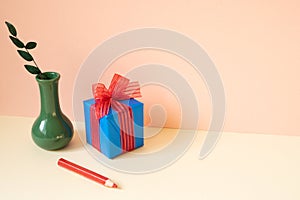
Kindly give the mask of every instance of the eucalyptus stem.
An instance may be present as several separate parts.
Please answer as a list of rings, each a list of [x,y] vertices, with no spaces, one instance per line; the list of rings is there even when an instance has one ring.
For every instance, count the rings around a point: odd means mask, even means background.
[[[31,60],[33,61],[35,66],[38,68],[39,68],[34,58]],[[25,47],[26,52],[29,53],[28,49]]]
[[[42,72],[39,68],[35,60],[31,54],[29,53],[29,49],[34,49],[37,45],[37,43],[35,42],[30,42],[26,43],[26,46],[17,36],[17,31],[15,27],[10,23],[9,22],[5,22],[6,25],[11,35],[9,37],[13,43],[14,44],[20,49],[18,50],[17,51],[21,57],[25,60],[30,62],[32,61],[33,62],[35,66],[31,65],[24,65],[24,66],[29,73],[33,74],[38,75],[38,78],[43,79],[49,79],[45,73],[42,73]],[[23,50],[19,50],[21,49],[25,49],[25,51]]]

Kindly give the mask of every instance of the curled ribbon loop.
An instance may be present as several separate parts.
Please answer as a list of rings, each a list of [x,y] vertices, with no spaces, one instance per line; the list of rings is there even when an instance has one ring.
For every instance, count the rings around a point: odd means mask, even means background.
[[[132,112],[131,107],[128,106],[119,102],[121,100],[128,100],[126,99],[141,97],[140,88],[139,83],[136,81],[132,82],[128,79],[118,74],[115,74],[112,80],[108,89],[106,88],[104,84],[100,83],[94,84],[92,90],[93,90],[93,94],[95,101],[95,116],[97,120],[108,114],[110,108],[114,109],[118,114],[118,118],[120,126],[121,142],[123,151],[127,151],[134,149],[134,144],[133,129],[134,131],[133,122],[133,116]]]
[[[96,104],[96,115],[97,119],[99,119],[104,116],[108,114],[109,110],[110,107],[122,109],[122,107],[118,101],[133,98],[141,97],[140,89],[140,85],[137,81],[131,82],[126,78],[118,74],[115,74],[108,89],[106,88],[104,84],[100,83],[94,84],[93,87],[93,94]]]

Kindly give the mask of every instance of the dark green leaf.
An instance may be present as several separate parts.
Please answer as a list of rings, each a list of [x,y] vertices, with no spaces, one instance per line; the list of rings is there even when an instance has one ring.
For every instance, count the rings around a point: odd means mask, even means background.
[[[31,65],[24,65],[27,71],[31,73],[32,74],[39,74],[42,72],[39,70],[40,69],[36,67]]]
[[[9,22],[5,22],[5,23],[7,26],[9,31],[12,35],[16,37],[17,36],[17,32],[15,27],[10,23]]]
[[[27,49],[34,49],[37,45],[37,43],[35,42],[28,42],[25,47]]]
[[[20,56],[26,60],[27,61],[32,61],[33,59],[33,57],[31,56],[32,55],[27,52],[22,50],[17,50]]]
[[[9,36],[12,41],[16,46],[20,48],[24,48],[24,43],[17,38],[13,37],[14,36]]]

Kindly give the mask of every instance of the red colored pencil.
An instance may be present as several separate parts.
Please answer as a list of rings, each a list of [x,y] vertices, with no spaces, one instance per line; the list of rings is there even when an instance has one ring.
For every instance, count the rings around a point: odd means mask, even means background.
[[[62,158],[60,158],[57,164],[62,167],[72,171],[81,175],[85,177],[95,181],[107,187],[115,188],[119,187],[117,185],[108,178],[90,170],[80,166],[76,164]]]

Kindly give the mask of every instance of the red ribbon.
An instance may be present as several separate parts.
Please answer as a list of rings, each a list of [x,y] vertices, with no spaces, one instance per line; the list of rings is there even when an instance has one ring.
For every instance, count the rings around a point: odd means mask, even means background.
[[[92,136],[92,142],[93,146],[100,150],[99,125],[94,124],[96,120],[100,122],[99,119],[108,114],[110,107],[115,110],[118,114],[118,119],[120,127],[121,143],[123,151],[129,151],[134,149],[134,135],[133,116],[131,107],[128,106],[119,102],[121,100],[128,100],[126,99],[141,97],[140,88],[138,81],[130,82],[130,80],[118,74],[115,74],[108,89],[102,83],[98,83],[93,85],[93,93],[95,101],[95,105],[91,106],[91,110],[94,110],[94,116],[91,116]]]

